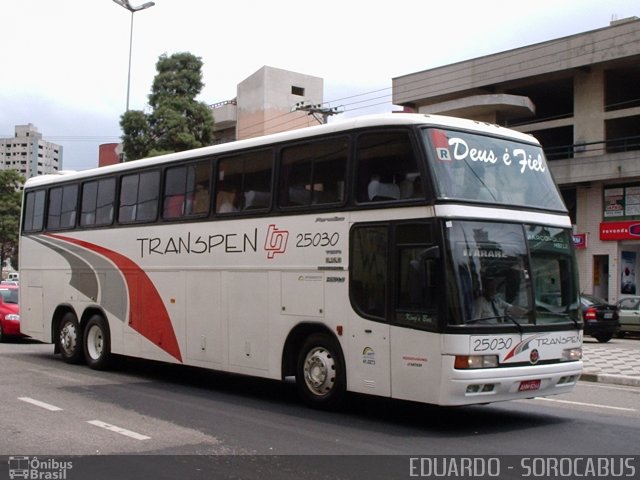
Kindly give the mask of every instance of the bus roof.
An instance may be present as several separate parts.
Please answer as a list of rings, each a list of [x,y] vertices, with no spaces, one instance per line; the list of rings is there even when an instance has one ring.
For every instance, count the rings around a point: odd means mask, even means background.
[[[425,125],[468,130],[493,135],[497,135],[529,143],[539,143],[533,136],[493,124],[455,117],[426,114],[404,113],[385,113],[387,114],[366,115],[315,126],[283,132],[184,151],[119,164],[79,171],[61,171],[56,174],[41,175],[28,179],[24,188],[28,188],[68,180],[73,180],[85,178],[149,166],[156,166],[178,160],[195,158],[213,155],[219,155],[230,152],[316,136],[363,128],[372,127],[411,125]]]

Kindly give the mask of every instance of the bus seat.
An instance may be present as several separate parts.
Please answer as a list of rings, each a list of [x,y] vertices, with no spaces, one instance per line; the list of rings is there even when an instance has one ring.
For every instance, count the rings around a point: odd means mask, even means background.
[[[251,209],[264,208],[268,207],[270,202],[271,196],[271,192],[266,192],[251,190],[244,193],[245,201],[244,209]]]
[[[400,199],[400,188],[397,184],[389,183],[381,183],[378,179],[374,178],[370,182],[368,186],[368,194],[369,200],[396,200]]]

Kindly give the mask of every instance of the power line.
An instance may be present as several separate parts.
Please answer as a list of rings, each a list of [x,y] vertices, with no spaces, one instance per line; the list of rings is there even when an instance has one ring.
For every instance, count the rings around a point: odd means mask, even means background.
[[[337,107],[322,107],[321,104],[307,104],[303,101],[295,104],[291,111],[306,111],[308,115],[312,116],[317,120],[319,124],[326,124],[329,117],[336,114],[340,113]]]

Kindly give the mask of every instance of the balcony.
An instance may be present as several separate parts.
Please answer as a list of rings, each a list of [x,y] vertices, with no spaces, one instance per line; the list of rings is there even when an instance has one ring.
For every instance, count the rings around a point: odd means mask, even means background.
[[[545,148],[545,154],[552,172],[557,183],[561,185],[595,181],[600,181],[640,177],[640,136],[620,138],[604,141]]]
[[[210,105],[215,122],[214,131],[215,132],[228,129],[235,126],[237,122],[237,103],[235,99]]]

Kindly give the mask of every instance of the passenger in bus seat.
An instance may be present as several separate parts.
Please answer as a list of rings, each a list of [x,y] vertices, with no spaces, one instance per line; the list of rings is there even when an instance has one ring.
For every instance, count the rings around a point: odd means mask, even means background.
[[[209,208],[209,199],[210,199],[208,187],[206,184],[201,182],[201,183],[196,184],[196,188],[193,201],[193,213],[198,214],[207,213]]]
[[[239,211],[238,197],[237,193],[235,189],[223,189],[218,192],[216,198],[216,213],[226,213],[235,212]]]
[[[184,213],[184,204],[185,202],[184,195],[173,195],[165,199],[164,213],[164,217],[169,218],[174,218],[182,216]]]

